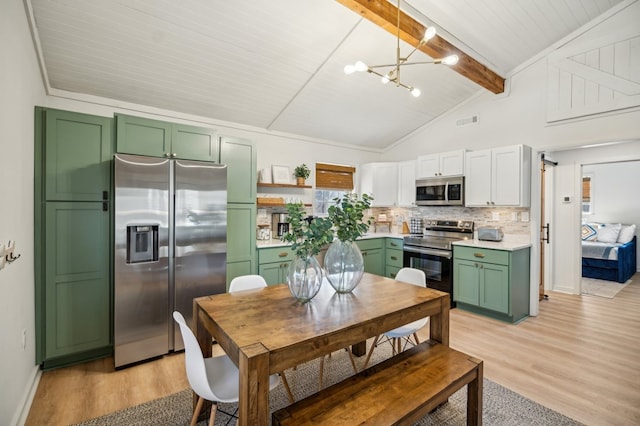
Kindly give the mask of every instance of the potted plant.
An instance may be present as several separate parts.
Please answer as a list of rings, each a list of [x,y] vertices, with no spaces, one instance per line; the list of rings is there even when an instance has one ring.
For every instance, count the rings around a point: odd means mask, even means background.
[[[302,186],[304,185],[307,178],[309,178],[311,172],[307,165],[303,163],[295,168],[294,171],[294,176],[296,177],[297,181],[297,185]]]
[[[347,293],[353,291],[359,283],[364,271],[364,261],[359,248],[354,241],[366,233],[374,217],[365,217],[365,211],[370,208],[372,197],[364,193],[359,200],[356,193],[347,193],[343,197],[334,199],[334,204],[328,208],[328,217],[333,226],[337,236],[325,255],[324,264],[327,279],[335,290],[339,293]]]
[[[296,256],[289,266],[287,274],[287,282],[292,295],[303,303],[309,301],[318,293],[323,281],[323,270],[315,256],[319,253],[322,247],[333,241],[332,222],[327,218],[316,218],[309,220],[304,218],[306,212],[302,203],[290,203],[286,205],[289,218],[289,232],[280,237],[282,241],[292,243],[291,247]]]

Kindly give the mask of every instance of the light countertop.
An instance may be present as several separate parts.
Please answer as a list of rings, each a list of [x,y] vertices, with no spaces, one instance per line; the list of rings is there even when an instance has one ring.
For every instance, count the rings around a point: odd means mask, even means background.
[[[453,245],[491,249],[511,251],[515,251],[521,249],[526,248],[531,246],[530,237],[529,235],[515,234],[506,234],[500,242],[485,241],[474,239],[457,241],[453,242]]]
[[[256,245],[258,249],[265,248],[281,247],[286,246],[291,244],[283,242],[280,239],[272,239],[266,240],[257,240]],[[400,239],[404,238],[405,234],[389,233],[369,233],[358,239],[358,240],[381,238],[396,238]]]
[[[501,242],[483,241],[475,239],[456,241],[452,243],[455,245],[491,249],[513,251],[531,246],[530,235],[514,234],[506,234]],[[270,239],[268,240],[257,240],[256,245],[258,249],[265,248],[282,247],[290,244],[283,242],[278,239]],[[360,238],[362,240],[366,239],[385,238],[395,238],[402,239],[406,235],[395,233],[369,233]]]

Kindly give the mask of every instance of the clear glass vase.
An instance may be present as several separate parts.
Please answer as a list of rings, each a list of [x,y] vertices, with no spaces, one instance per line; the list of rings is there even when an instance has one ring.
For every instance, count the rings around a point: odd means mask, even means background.
[[[315,256],[305,257],[307,258],[297,257],[290,263],[287,273],[287,282],[291,293],[295,298],[304,303],[309,301],[316,296],[320,289],[323,281],[323,270]]]
[[[352,291],[356,288],[360,281],[364,272],[364,260],[359,248],[354,242],[345,242],[338,240],[334,240],[327,251],[324,260],[324,267],[327,279],[337,293],[348,293]]]

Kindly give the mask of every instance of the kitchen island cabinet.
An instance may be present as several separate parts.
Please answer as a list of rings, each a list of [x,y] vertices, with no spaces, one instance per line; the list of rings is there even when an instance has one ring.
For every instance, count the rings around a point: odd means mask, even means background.
[[[529,299],[530,247],[523,247],[512,250],[499,250],[480,247],[453,245],[454,262],[453,293],[458,308],[478,313],[511,322],[517,322],[527,317],[529,313]]]

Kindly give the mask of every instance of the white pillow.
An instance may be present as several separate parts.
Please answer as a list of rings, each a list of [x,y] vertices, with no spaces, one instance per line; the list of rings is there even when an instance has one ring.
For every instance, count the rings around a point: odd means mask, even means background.
[[[598,230],[597,241],[608,243],[616,243],[621,229],[621,224],[601,224]]]
[[[636,227],[635,223],[631,225],[622,225],[621,229],[618,236],[617,242],[619,243],[623,243],[624,244],[630,242],[633,238],[635,234]]]

